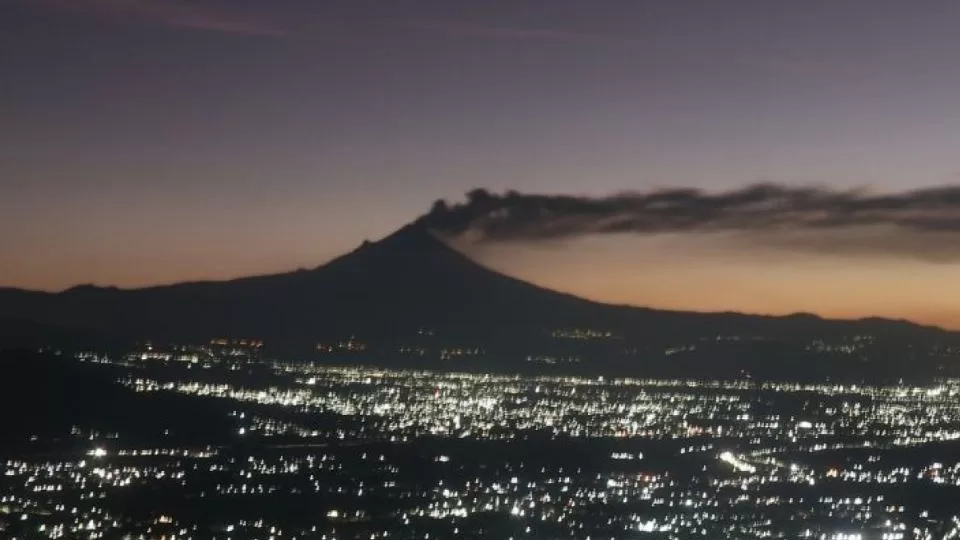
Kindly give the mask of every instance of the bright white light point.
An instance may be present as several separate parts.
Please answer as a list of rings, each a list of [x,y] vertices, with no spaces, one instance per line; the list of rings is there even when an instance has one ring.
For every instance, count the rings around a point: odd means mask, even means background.
[[[88,455],[90,455],[94,457],[103,457],[107,455],[107,451],[103,448],[99,447],[97,447],[88,452]]]
[[[736,470],[740,472],[747,472],[752,473],[756,472],[756,467],[735,457],[733,453],[728,451],[724,451],[719,456],[720,460],[725,462],[732,466]]]
[[[240,429],[239,427],[238,434],[240,435],[244,435],[246,431],[246,429],[241,427]]]

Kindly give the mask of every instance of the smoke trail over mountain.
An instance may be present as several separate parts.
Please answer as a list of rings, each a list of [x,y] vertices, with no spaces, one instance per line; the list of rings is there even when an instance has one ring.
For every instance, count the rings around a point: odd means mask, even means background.
[[[712,193],[694,189],[671,189],[640,193],[622,193],[601,197],[529,194],[510,191],[500,195],[479,189],[468,192],[466,201],[451,205],[440,199],[420,221],[424,225],[447,236],[466,236],[484,242],[560,239],[593,234],[631,233],[645,235],[664,233],[704,234],[723,233],[766,244],[784,243],[784,247],[827,252],[835,251],[876,252],[938,260],[960,259],[960,186],[946,186],[896,193],[874,194],[864,190],[838,190],[759,184],[729,191]]]

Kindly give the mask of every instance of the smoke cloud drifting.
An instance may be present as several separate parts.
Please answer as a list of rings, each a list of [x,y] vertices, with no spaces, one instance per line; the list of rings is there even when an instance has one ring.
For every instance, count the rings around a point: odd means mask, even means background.
[[[466,237],[482,242],[551,240],[598,234],[627,233],[646,235],[663,233],[686,234],[726,233],[743,240],[793,249],[833,253],[869,253],[934,260],[960,260],[960,186],[946,186],[894,193],[874,194],[864,190],[839,190],[760,184],[729,191],[712,193],[694,189],[669,189],[642,193],[632,192],[600,197],[530,194],[511,191],[499,195],[480,188],[469,192],[465,201],[451,205],[440,199],[419,222],[435,231],[448,236]]]

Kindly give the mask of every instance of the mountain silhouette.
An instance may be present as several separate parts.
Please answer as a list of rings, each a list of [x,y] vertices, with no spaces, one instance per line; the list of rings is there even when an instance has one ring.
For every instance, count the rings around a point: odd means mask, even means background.
[[[260,337],[305,342],[345,335],[385,336],[423,327],[473,325],[512,321],[562,321],[577,312],[610,309],[573,296],[550,291],[487,269],[452,248],[418,224],[406,226],[378,242],[366,242],[357,249],[314,269],[216,282],[194,282],[127,290],[83,285],[56,294],[12,289],[0,291],[2,316],[52,327],[94,330],[143,338],[204,339],[216,335]]]
[[[807,341],[811,339],[868,334],[908,342],[940,340],[951,333],[902,321],[875,319],[834,321],[807,314],[777,317],[724,313],[696,313],[604,304],[545,289],[485,268],[432,234],[422,223],[415,222],[376,242],[366,242],[353,251],[313,269],[223,281],[195,282],[135,289],[81,286],[55,293],[0,288],[0,340],[57,338],[65,341],[146,340],[205,342],[215,336],[263,339],[272,351],[302,355],[318,344],[353,338],[389,349],[427,331],[443,344],[470,346],[526,357],[541,349],[563,352],[551,335],[555,329],[592,328],[619,339],[615,347],[692,343],[722,338]],[[581,346],[567,340],[561,344],[566,348]]]

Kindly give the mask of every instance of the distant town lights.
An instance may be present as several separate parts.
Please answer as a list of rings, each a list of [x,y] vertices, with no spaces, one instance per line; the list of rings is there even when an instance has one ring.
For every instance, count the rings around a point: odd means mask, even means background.
[[[101,447],[96,447],[87,452],[89,456],[100,458],[104,457],[108,454],[107,450]]]

